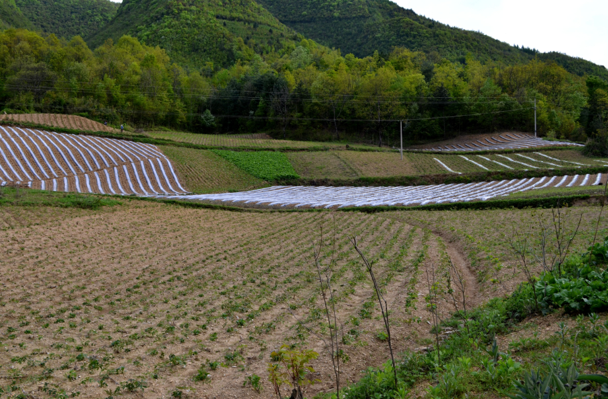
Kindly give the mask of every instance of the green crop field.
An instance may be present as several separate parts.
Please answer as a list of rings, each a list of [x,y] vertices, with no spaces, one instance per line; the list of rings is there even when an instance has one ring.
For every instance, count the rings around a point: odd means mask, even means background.
[[[299,177],[296,173],[285,154],[278,152],[269,152],[265,151],[255,152],[241,152],[217,150],[213,150],[214,153],[227,160],[246,172],[260,179],[270,181],[284,179],[296,179]]]
[[[200,150],[180,147],[160,146],[161,150],[174,162],[180,179],[188,190],[195,193],[204,193],[234,191],[248,190],[263,187],[267,185],[267,183],[249,174],[230,162],[209,150]]]

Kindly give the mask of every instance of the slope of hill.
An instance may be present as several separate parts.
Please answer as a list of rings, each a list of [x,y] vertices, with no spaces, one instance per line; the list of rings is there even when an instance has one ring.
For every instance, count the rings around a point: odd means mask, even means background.
[[[31,23],[23,14],[20,9],[16,5],[14,0],[0,0],[0,29],[5,29],[13,27],[16,28],[21,28],[32,29],[33,27]]]
[[[581,76],[588,75],[595,75],[608,81],[608,69],[604,66],[598,65],[583,59],[566,55],[558,52],[549,52],[547,53],[538,53],[538,58],[546,62],[549,61],[553,61],[560,65],[571,73]]]
[[[69,38],[78,35],[84,37],[91,35],[112,19],[118,8],[118,4],[107,0],[16,0],[16,4],[24,15],[28,18],[36,29],[46,33],[52,33],[62,37]]]
[[[497,40],[478,32],[464,30],[446,25],[418,15],[414,11],[403,8],[389,0],[256,0],[271,12],[282,22],[300,33],[325,45],[341,49],[343,54],[352,53],[360,57],[371,55],[377,50],[386,53],[396,46],[402,46],[411,50],[429,53],[436,52],[441,56],[453,61],[462,60],[469,53],[481,61],[495,60],[511,64],[532,59],[537,54],[532,51],[526,51]],[[590,62],[557,53],[539,54],[542,60],[553,60],[571,72],[579,75],[596,74],[608,79],[608,70]]]
[[[117,39],[126,34],[136,37],[148,45],[157,45],[167,50],[172,59],[182,64],[200,66],[207,62],[212,62],[219,65],[227,65],[238,59],[245,59],[256,53],[262,54],[274,50],[278,51],[287,45],[291,46],[302,38],[277,20],[274,16],[253,0],[206,0],[202,1],[188,0],[154,0],[150,2],[139,0],[125,0],[119,8],[116,17],[107,25],[87,40],[91,46],[98,46],[108,38]]]

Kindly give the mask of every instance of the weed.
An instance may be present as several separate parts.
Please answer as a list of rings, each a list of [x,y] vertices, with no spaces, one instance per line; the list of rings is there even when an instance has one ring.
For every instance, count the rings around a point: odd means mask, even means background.
[[[209,381],[211,377],[209,373],[207,371],[206,367],[203,365],[198,369],[197,374],[193,377],[194,381],[201,382],[207,382]]]
[[[257,393],[261,393],[262,390],[261,379],[258,375],[252,374],[254,375],[247,376],[244,383],[243,382],[243,386],[251,386],[253,390],[257,392]]]

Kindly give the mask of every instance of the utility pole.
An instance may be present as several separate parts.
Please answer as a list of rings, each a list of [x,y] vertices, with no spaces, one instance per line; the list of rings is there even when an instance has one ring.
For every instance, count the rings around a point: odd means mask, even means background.
[[[535,137],[537,137],[537,112],[536,97],[534,100],[534,127]]]
[[[400,124],[400,148],[401,160],[403,160],[403,122],[401,119]]]

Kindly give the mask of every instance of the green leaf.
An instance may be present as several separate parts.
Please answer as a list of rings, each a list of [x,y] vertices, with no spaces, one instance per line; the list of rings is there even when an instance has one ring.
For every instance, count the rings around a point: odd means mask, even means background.
[[[579,375],[578,380],[583,381],[588,381],[595,382],[601,384],[608,384],[608,377],[607,377],[603,375],[596,374],[593,374],[589,375]]]

